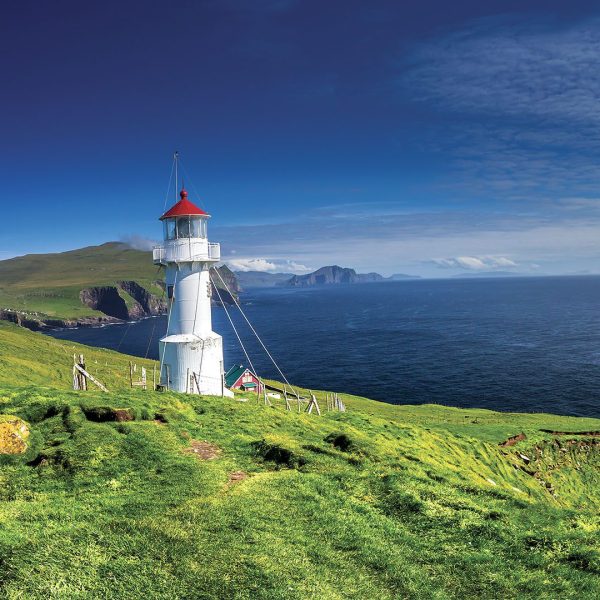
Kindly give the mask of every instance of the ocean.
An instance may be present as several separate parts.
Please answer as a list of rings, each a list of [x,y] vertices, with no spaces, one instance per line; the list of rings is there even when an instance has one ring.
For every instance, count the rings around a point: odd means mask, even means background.
[[[543,412],[582,416],[600,416],[600,276],[437,280],[418,280],[298,289],[273,288],[249,290],[242,294],[242,307],[290,382],[306,387],[359,395],[394,404],[434,403],[462,407],[478,407],[504,411]],[[158,358],[158,340],[166,328],[166,317],[157,317],[129,324],[52,331],[49,335],[142,356]],[[229,309],[256,369],[264,377],[279,378],[276,370],[234,307]],[[223,309],[213,308],[213,329],[224,337],[225,367],[246,362]]]

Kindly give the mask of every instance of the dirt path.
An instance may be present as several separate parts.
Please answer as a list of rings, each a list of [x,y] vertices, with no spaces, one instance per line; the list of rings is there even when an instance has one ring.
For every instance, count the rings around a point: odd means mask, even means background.
[[[191,440],[191,446],[184,451],[193,454],[200,460],[213,460],[219,457],[221,453],[221,449],[215,445],[205,441]]]

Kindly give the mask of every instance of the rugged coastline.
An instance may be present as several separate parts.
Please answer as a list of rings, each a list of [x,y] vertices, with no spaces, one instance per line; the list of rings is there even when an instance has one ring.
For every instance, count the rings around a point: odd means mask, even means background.
[[[0,262],[0,320],[12,322],[34,331],[41,331],[59,328],[92,327],[138,320],[167,313],[164,283],[148,252],[134,249],[118,241],[104,244],[56,254],[28,255]],[[234,304],[241,289],[235,276],[226,265],[217,267],[220,277],[215,278],[219,293],[212,289],[212,302],[219,305],[219,297],[227,304]]]

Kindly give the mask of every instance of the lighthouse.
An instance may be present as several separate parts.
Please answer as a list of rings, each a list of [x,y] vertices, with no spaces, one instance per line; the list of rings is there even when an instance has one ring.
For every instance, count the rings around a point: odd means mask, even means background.
[[[225,387],[222,337],[212,331],[210,267],[220,261],[220,244],[208,242],[207,235],[207,225],[210,215],[190,201],[186,189],[181,189],[179,201],[160,217],[163,224],[163,243],[153,249],[153,262],[166,268],[166,294],[168,307],[167,333],[159,340],[160,382],[163,387],[175,391],[207,395],[232,396],[232,392]]]

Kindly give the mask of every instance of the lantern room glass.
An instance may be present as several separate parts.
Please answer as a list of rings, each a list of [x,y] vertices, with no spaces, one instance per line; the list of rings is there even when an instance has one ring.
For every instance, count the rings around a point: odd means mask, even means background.
[[[163,221],[164,227],[164,240],[171,240],[176,239],[176,221],[174,218],[170,218]]]
[[[197,238],[205,239],[207,236],[207,223],[205,218],[193,216],[186,216],[182,217],[165,219],[163,222],[165,240]]]
[[[198,238],[206,238],[206,220],[202,218],[198,217],[191,217],[191,221],[190,228],[191,237]]]
[[[190,235],[190,217],[187,216],[183,217],[179,217],[177,220],[177,239],[185,238],[189,238],[193,236]]]

